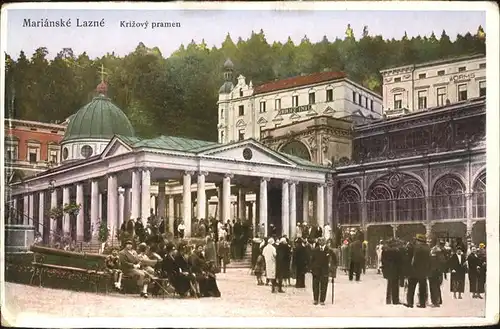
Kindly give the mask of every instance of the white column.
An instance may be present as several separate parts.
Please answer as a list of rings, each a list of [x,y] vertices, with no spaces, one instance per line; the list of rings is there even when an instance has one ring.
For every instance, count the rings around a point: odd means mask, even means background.
[[[116,238],[118,215],[117,206],[118,208],[118,193],[117,178],[115,174],[108,175],[107,190],[107,225],[110,229],[109,237],[113,242]]]
[[[76,205],[80,205],[80,209],[77,215],[76,226],[76,241],[83,241],[84,237],[84,196],[83,183],[79,182],[81,183],[77,183],[76,188]]]
[[[223,196],[222,189],[222,184],[218,184],[217,187],[217,218],[218,220],[222,219],[225,224],[227,219],[224,219],[222,215],[222,200]]]
[[[45,208],[45,191],[40,191],[39,194],[39,214],[38,212],[39,218],[39,230],[38,230],[42,237],[43,237],[44,232],[44,228]]]
[[[98,227],[98,223],[100,219],[99,210],[99,201],[100,197],[99,189],[98,180],[92,180],[91,183],[91,204],[90,202],[91,211],[90,209],[91,215],[91,236],[93,240],[97,238]]]
[[[239,188],[238,191],[237,205],[238,207],[238,217],[242,220],[246,219],[247,216],[246,215],[245,209],[246,203],[246,195],[243,190],[244,189]]]
[[[153,211],[152,214],[155,215],[157,214],[156,201],[156,195],[154,194],[152,194],[150,200],[150,211],[148,213],[148,218],[151,214],[151,210]]]
[[[197,182],[197,217],[200,219],[205,219],[207,218],[206,207],[207,202],[205,184],[205,177],[207,173],[201,172],[198,173]]]
[[[147,224],[147,219],[150,215],[151,203],[150,189],[151,181],[151,174],[150,170],[146,168],[142,170],[141,191],[141,220],[145,228]]]
[[[333,232],[334,225],[333,227],[333,180],[329,179],[326,186],[326,195],[325,206],[326,204],[325,214],[327,223],[329,224]]]
[[[269,178],[261,178],[260,184],[259,207],[259,217],[260,221],[259,225],[264,224],[264,230],[265,234],[264,234],[267,238],[268,234],[268,212],[267,207],[268,203],[267,192],[267,184],[269,180]]]
[[[68,213],[64,213],[63,216],[63,235],[65,236],[66,234],[71,232],[70,227],[70,216]],[[70,191],[69,186],[64,186],[63,189],[63,210],[70,202]]]
[[[34,199],[35,195],[33,193],[29,195],[29,219],[30,219],[27,224],[30,225],[34,225]]]
[[[223,181],[222,192],[222,217],[224,222],[230,219],[231,209],[231,181],[232,175],[227,173],[224,177]]]
[[[51,210],[55,208],[57,208],[57,189],[54,189],[51,194]],[[49,233],[50,235],[51,231],[55,231],[57,226],[55,220],[51,219],[49,221],[49,225],[48,230],[49,228]]]
[[[257,200],[251,203],[252,211],[252,216],[251,221],[252,219],[252,223],[255,223],[256,217],[257,216],[256,211],[256,206]]]
[[[117,230],[121,230],[120,229],[125,219],[125,191],[126,190],[119,186],[118,191],[118,217]]]
[[[317,225],[322,228],[324,227],[324,184],[317,184],[316,205],[317,221]]]
[[[190,237],[191,235],[192,208],[191,187],[192,183],[191,182],[191,178],[192,172],[184,171],[183,182],[183,220],[185,227],[185,237]]]
[[[289,186],[290,200],[290,239],[294,239],[296,235],[296,213],[297,209],[296,204],[296,188],[297,182],[295,181],[291,181]]]
[[[168,200],[169,200],[168,211],[168,220],[169,232],[173,233],[174,227],[173,228],[175,216],[175,202],[174,195],[169,195]]]
[[[165,189],[165,181],[159,181],[158,186],[158,211],[157,216],[160,218],[166,218],[166,208]]]
[[[309,186],[306,182],[302,183],[302,194],[303,198],[302,202],[303,206],[303,223],[308,223],[309,219],[309,198],[310,200],[309,193]]]
[[[131,208],[131,218],[135,220],[139,218],[140,217],[141,197],[141,182],[140,171],[136,170],[132,170],[132,183]]]
[[[23,225],[29,225],[29,215],[30,217],[29,208],[29,200],[30,198],[28,194],[25,194],[23,197]]]
[[[101,221],[103,216],[103,194],[99,192],[98,198],[98,202],[99,208],[98,213],[99,221]]]
[[[14,218],[10,218],[11,223],[17,223],[18,216],[17,197],[12,196],[11,199],[11,204],[14,211]]]
[[[127,186],[124,190],[124,205],[123,220],[125,221],[131,218],[130,212],[131,202],[131,189],[128,187]]]
[[[289,191],[289,183],[287,180],[283,180],[282,183],[282,200],[281,204],[282,226],[282,235],[284,234],[288,236],[290,236],[290,220],[289,213],[290,215],[289,198],[290,198]]]

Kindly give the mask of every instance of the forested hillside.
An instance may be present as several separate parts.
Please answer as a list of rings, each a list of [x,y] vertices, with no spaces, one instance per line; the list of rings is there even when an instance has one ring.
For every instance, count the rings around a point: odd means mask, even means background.
[[[217,140],[217,92],[223,81],[223,64],[226,58],[231,58],[235,65],[235,76],[242,74],[255,85],[278,79],[325,70],[344,71],[353,80],[379,93],[381,89],[381,78],[379,71],[384,68],[476,53],[485,53],[485,34],[480,26],[476,32],[459,35],[453,43],[444,31],[438,36],[408,38],[404,32],[400,40],[386,40],[380,35],[372,36],[365,26],[362,38],[355,40],[352,29],[348,26],[344,39],[329,40],[325,37],[319,43],[312,43],[305,35],[298,45],[289,38],[286,43],[268,42],[263,31],[253,33],[249,39],[233,40],[229,34],[220,47],[208,48],[204,41],[198,44],[194,40],[186,46],[182,45],[170,57],[164,58],[157,47],[149,48],[140,42],[135,51],[123,57],[110,53],[100,58],[90,59],[86,53],[76,54],[69,48],[62,49],[51,61],[46,58],[50,50],[41,45],[33,54],[8,54],[6,60],[6,116],[12,113],[15,118],[48,122],[63,121],[90,100],[101,78],[99,72],[102,64],[107,72],[105,79],[109,85],[109,95],[116,104],[125,111],[140,136],[149,137],[160,134],[181,136],[209,140]]]

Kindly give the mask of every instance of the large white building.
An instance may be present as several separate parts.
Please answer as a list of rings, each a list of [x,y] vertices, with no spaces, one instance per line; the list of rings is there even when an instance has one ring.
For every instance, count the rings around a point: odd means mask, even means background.
[[[233,69],[233,63],[228,59],[224,65],[225,71],[224,75],[225,81],[219,91],[218,112],[218,142],[224,143],[251,138],[261,140],[263,130],[275,128],[310,119],[316,116],[327,116],[335,118],[343,118],[355,115],[370,119],[380,118],[382,114],[382,98],[377,94],[346,78],[345,74],[337,72],[321,72],[270,82],[254,87],[251,81],[247,84],[245,77],[240,75],[235,86],[232,81]]]
[[[388,117],[400,115],[455,103],[486,95],[486,55],[480,54],[476,55],[397,67],[381,71],[383,78],[383,104],[384,112]]]

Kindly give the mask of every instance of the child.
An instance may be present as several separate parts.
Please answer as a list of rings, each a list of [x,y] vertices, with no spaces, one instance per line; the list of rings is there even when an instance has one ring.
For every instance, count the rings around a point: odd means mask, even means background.
[[[264,283],[262,279],[262,276],[265,271],[265,262],[264,258],[262,254],[259,254],[258,258],[257,256],[256,264],[254,268],[254,274],[256,275],[257,279],[257,285],[264,285]]]
[[[122,271],[120,269],[120,263],[118,254],[118,250],[115,248],[113,248],[111,254],[106,257],[105,263],[108,271],[113,274],[114,281],[114,285],[116,289],[121,290]]]

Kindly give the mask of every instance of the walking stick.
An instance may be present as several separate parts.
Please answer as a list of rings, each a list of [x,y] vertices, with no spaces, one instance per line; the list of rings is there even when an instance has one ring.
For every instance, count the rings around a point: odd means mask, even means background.
[[[332,276],[332,304],[334,304],[334,276]]]

